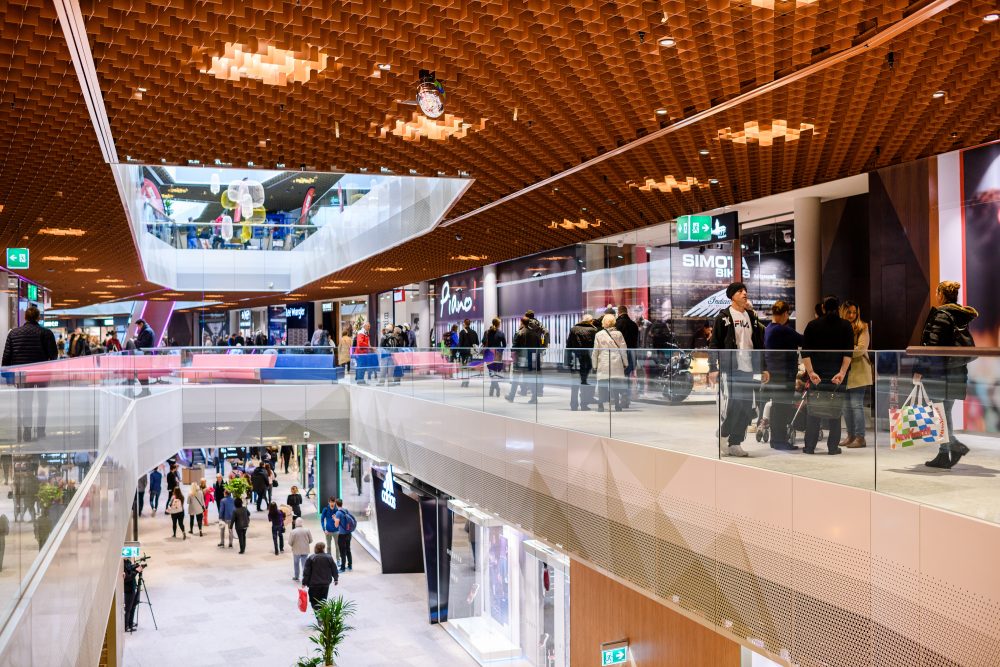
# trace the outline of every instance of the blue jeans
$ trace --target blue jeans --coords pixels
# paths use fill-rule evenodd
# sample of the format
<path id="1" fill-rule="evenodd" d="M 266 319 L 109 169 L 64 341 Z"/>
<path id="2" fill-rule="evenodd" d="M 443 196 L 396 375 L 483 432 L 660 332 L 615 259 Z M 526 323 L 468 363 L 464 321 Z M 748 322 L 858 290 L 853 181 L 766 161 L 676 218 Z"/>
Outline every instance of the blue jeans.
<path id="1" fill-rule="evenodd" d="M 308 553 L 303 555 L 293 555 L 294 569 L 294 577 L 296 580 L 300 578 L 300 568 L 304 569 L 304 565 L 307 558 L 308 558 Z"/>
<path id="2" fill-rule="evenodd" d="M 864 404 L 868 386 L 864 386 L 847 390 L 847 402 L 844 408 L 844 415 L 846 424 L 847 434 L 848 438 L 860 437 L 864 437 L 866 432 Z"/>

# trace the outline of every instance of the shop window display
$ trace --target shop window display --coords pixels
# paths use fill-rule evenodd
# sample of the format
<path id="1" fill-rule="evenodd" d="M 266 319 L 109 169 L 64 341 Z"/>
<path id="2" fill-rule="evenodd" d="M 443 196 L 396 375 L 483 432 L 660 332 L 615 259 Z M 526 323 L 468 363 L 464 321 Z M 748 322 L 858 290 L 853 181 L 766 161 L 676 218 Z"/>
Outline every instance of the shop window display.
<path id="1" fill-rule="evenodd" d="M 358 523 L 353 536 L 378 560 L 380 555 L 380 547 L 375 507 L 375 496 L 372 475 L 372 467 L 373 461 L 352 447 L 348 447 L 345 452 L 341 474 L 342 480 L 341 488 L 344 505 L 355 517 Z"/>
<path id="2" fill-rule="evenodd" d="M 491 516 L 459 501 L 448 502 L 455 521 L 450 551 L 450 580 L 447 630 L 479 663 L 499 662 L 535 667 L 561 667 L 568 664 L 569 592 L 567 559 L 539 542 L 527 539 L 523 533 Z"/>

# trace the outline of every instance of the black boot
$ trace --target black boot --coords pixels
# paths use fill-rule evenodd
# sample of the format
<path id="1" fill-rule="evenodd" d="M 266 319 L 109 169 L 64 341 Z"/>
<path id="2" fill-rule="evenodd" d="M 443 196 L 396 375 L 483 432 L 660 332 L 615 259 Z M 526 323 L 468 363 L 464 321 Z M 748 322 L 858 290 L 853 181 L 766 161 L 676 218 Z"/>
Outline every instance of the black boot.
<path id="1" fill-rule="evenodd" d="M 961 442 L 955 441 L 949 445 L 950 453 L 950 459 L 948 467 L 950 468 L 957 464 L 963 456 L 969 453 L 969 448 Z"/>
<path id="2" fill-rule="evenodd" d="M 946 452 L 939 451 L 936 457 L 929 461 L 925 462 L 925 466 L 929 467 L 946 469 L 951 467 L 952 463 L 948 453 Z"/>

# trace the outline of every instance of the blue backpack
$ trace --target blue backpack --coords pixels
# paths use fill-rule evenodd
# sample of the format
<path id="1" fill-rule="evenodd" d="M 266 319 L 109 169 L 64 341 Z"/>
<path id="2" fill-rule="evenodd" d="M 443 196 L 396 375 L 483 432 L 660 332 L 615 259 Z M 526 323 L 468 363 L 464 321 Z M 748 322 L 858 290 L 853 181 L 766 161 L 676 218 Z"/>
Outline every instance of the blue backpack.
<path id="1" fill-rule="evenodd" d="M 356 528 L 357 522 L 355 518 L 348 510 L 345 509 L 343 510 L 344 516 L 343 522 L 344 520 L 345 527 L 348 533 L 353 533 Z"/>

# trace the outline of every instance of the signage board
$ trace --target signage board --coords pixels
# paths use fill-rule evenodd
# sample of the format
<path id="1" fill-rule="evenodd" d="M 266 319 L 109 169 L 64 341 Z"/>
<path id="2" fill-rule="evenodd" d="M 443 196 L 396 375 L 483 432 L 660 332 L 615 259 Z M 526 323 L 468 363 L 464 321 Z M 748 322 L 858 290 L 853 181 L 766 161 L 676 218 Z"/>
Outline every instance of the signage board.
<path id="1" fill-rule="evenodd" d="M 30 264 L 29 259 L 29 250 L 26 248 L 7 248 L 6 252 L 7 264 L 7 268 L 12 269 L 28 269 Z"/>
<path id="2" fill-rule="evenodd" d="M 628 660 L 628 644 L 627 640 L 621 640 L 616 642 L 605 643 L 601 645 L 601 667 L 626 664 Z"/>
<path id="3" fill-rule="evenodd" d="M 250 309 L 244 309 L 239 311 L 239 319 L 241 324 L 245 324 L 249 325 L 252 321 L 252 313 Z"/>
<path id="4" fill-rule="evenodd" d="M 38 288 L 36 285 L 28 283 L 27 288 L 27 299 L 33 302 L 38 300 Z"/>
<path id="5" fill-rule="evenodd" d="M 325 302 L 321 304 L 321 312 L 332 312 L 333 310 L 333 303 L 331 302 Z"/>
<path id="6" fill-rule="evenodd" d="M 721 242 L 734 240 L 739 236 L 737 211 L 710 216 L 699 215 L 693 216 L 681 216 L 677 221 L 677 234 L 678 246 L 682 248 L 703 245 L 709 243 Z"/>
<path id="7" fill-rule="evenodd" d="M 140 542 L 125 542 L 121 550 L 122 558 L 130 558 L 134 559 L 140 557 Z"/>
<path id="8" fill-rule="evenodd" d="M 400 303 L 406 301 L 406 293 L 404 288 L 393 289 L 393 299 L 394 303 Z"/>
<path id="9" fill-rule="evenodd" d="M 381 499 L 384 504 L 392 509 L 396 509 L 397 505 L 396 499 L 394 491 L 395 484 L 392 465 L 390 463 L 387 468 L 381 494 Z"/>
<path id="10" fill-rule="evenodd" d="M 114 320 L 113 318 L 103 319 L 103 325 L 106 326 L 113 326 L 114 324 Z"/>

